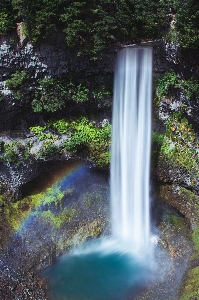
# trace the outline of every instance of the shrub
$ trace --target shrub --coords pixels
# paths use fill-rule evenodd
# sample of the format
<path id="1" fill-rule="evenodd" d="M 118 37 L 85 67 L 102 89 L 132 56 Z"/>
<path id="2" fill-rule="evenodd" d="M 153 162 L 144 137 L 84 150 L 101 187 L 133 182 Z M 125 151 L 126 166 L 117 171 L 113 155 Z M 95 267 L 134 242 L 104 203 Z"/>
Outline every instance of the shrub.
<path id="1" fill-rule="evenodd" d="M 15 72 L 15 73 L 11 75 L 11 79 L 6 80 L 6 86 L 10 89 L 15 91 L 16 90 L 20 89 L 21 87 L 24 83 L 29 77 L 28 73 L 27 72 L 27 71 L 19 71 Z"/>
<path id="2" fill-rule="evenodd" d="M 26 71 L 18 71 L 13 74 L 12 74 L 10 79 L 6 80 L 6 86 L 11 90 L 12 90 L 16 99 L 20 99 L 21 97 L 21 89 L 23 88 L 24 84 L 29 78 L 28 72 Z"/>
<path id="3" fill-rule="evenodd" d="M 43 133 L 46 128 L 46 126 L 41 127 L 43 126 L 33 126 L 35 127 L 30 127 L 30 129 L 35 135 L 39 135 Z"/>
<path id="4" fill-rule="evenodd" d="M 9 142 L 4 144 L 4 150 L 2 155 L 1 156 L 1 161 L 5 161 L 10 163 L 14 163 L 18 165 L 30 157 L 29 146 L 27 145 L 25 145 L 20 142 L 14 141 Z"/>
<path id="5" fill-rule="evenodd" d="M 109 151 L 111 139 L 111 127 L 109 123 L 106 123 L 104 127 L 100 129 L 96 127 L 85 118 L 80 119 L 82 120 L 76 121 L 71 123 L 71 131 L 69 141 L 66 142 L 66 149 L 73 152 L 77 153 L 76 152 L 84 150 L 96 164 L 99 167 L 103 167 L 107 166 L 110 162 L 110 155 Z"/>
<path id="6" fill-rule="evenodd" d="M 171 90 L 173 90 L 179 88 L 179 80 L 176 73 L 172 70 L 170 71 L 165 72 L 164 76 L 158 80 L 157 89 L 158 97 L 162 98 L 161 97 L 170 95 Z"/>
<path id="7" fill-rule="evenodd" d="M 187 80 L 182 80 L 181 83 L 183 89 L 185 94 L 188 99 L 195 98 L 199 98 L 199 81 L 195 79 L 191 78 Z"/>
<path id="8" fill-rule="evenodd" d="M 197 141 L 195 133 L 190 124 L 189 124 L 187 119 L 182 117 L 179 113 L 177 114 L 175 113 L 168 119 L 166 129 L 166 133 L 164 137 L 162 146 L 161 147 L 161 152 L 171 159 L 174 164 L 182 166 L 189 170 L 198 170 L 199 166 L 199 158 L 198 154 L 199 142 Z"/>
<path id="9" fill-rule="evenodd" d="M 173 70 L 172 70 L 165 72 L 165 75 L 161 78 L 157 80 L 157 93 L 159 98 L 166 96 L 170 96 L 172 95 L 174 91 L 180 90 L 184 93 L 187 98 L 187 99 L 191 99 L 198 98 L 199 96 L 199 81 L 193 78 L 185 79 L 180 79 L 177 75 Z"/>
<path id="10" fill-rule="evenodd" d="M 59 82 L 54 79 L 50 78 L 45 78 L 37 82 L 41 85 L 35 90 L 35 95 L 33 100 L 31 104 L 34 112 L 41 112 L 44 110 L 48 112 L 54 112 L 58 110 L 59 110 L 65 106 L 65 100 L 66 92 L 63 88 L 59 83 Z"/>
<path id="11" fill-rule="evenodd" d="M 1 0 L 0 3 L 0 35 L 6 34 L 6 32 L 15 28 L 14 19 L 14 13 L 12 5 L 12 1 L 10 0 Z"/>
<path id="12" fill-rule="evenodd" d="M 69 131 L 69 126 L 70 126 L 68 122 L 64 119 L 62 119 L 60 120 L 52 121 L 48 122 L 48 126 L 51 126 L 56 129 L 59 133 L 63 134 L 67 133 L 68 129 Z"/>

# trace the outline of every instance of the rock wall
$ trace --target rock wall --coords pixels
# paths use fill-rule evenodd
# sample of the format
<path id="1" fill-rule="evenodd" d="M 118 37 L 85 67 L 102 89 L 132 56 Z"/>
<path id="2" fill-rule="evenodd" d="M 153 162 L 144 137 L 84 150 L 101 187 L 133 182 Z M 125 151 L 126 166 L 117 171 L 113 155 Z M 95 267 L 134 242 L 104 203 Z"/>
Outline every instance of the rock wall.
<path id="1" fill-rule="evenodd" d="M 77 56 L 77 52 L 68 48 L 65 43 L 64 36 L 60 34 L 57 38 L 50 39 L 33 46 L 31 42 L 24 40 L 22 46 L 17 35 L 6 36 L 0 37 L 0 81 L 3 83 L 10 75 L 10 74 L 18 69 L 28 69 L 32 74 L 32 78 L 35 78 L 43 76 L 51 77 L 58 76 L 72 72 L 79 73 L 80 76 L 90 76 L 94 74 L 104 74 L 113 72 L 115 56 L 115 49 L 107 51 L 108 57 L 100 61 L 100 63 L 94 61 L 90 61 L 89 57 L 85 56 Z"/>
<path id="2" fill-rule="evenodd" d="M 116 55 L 121 46 L 112 49 L 108 49 L 102 54 L 105 54 L 103 58 L 96 61 L 91 61 L 88 56 L 78 56 L 76 51 L 67 47 L 64 40 L 64 35 L 61 34 L 55 38 L 44 41 L 39 44 L 35 45 L 28 41 L 21 31 L 21 24 L 18 24 L 18 28 L 17 33 L 14 33 L 9 36 L 2 36 L 0 39 L 0 89 L 3 99 L 0 103 L 0 132 L 4 131 L 4 135 L 10 135 L 13 128 L 21 132 L 26 132 L 27 128 L 27 121 L 37 124 L 42 121 L 42 114 L 35 114 L 28 109 L 24 100 L 17 101 L 13 96 L 12 92 L 6 87 L 5 82 L 17 70 L 27 70 L 31 76 L 29 85 L 27 89 L 34 88 L 35 80 L 46 77 L 57 77 L 72 73 L 81 78 L 113 74 Z M 178 47 L 160 42 L 154 48 L 154 77 L 161 76 L 167 70 L 171 68 L 175 68 L 179 70 L 183 70 L 187 67 L 181 64 L 180 56 Z M 172 112 L 180 110 L 184 98 L 180 97 L 174 100 L 170 99 L 161 99 L 160 104 L 157 108 L 155 103 L 153 109 L 157 111 L 158 117 L 154 119 L 153 127 L 164 133 L 167 119 Z M 161 168 L 168 163 L 159 160 L 158 168 L 154 167 L 155 178 L 162 182 L 176 183 L 185 185 L 188 179 L 184 171 L 181 167 L 173 169 L 172 164 L 167 168 Z M 36 160 L 32 167 L 35 171 L 33 172 L 29 167 L 25 166 L 20 170 L 16 168 L 16 172 L 20 173 L 20 180 L 13 179 L 18 178 L 13 170 L 8 169 L 11 167 L 4 164 L 2 171 L 6 177 L 6 181 L 10 183 L 10 188 L 16 187 L 17 189 L 26 182 L 38 175 Z M 199 184 L 196 180 L 195 187 L 195 191 L 198 191 Z M 188 183 L 186 187 L 193 189 L 192 183 Z M 197 109 L 192 107 L 192 112 Z"/>

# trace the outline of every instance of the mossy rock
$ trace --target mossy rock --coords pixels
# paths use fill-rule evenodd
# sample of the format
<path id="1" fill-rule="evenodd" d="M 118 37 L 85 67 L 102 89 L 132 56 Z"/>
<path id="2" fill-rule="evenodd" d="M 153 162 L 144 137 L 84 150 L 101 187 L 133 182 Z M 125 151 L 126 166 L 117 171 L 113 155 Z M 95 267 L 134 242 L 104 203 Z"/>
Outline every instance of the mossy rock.
<path id="1" fill-rule="evenodd" d="M 183 293 L 179 300 L 195 300 L 199 299 L 199 266 L 192 269 L 188 272 L 187 280 L 184 287 Z"/>
<path id="2" fill-rule="evenodd" d="M 163 185 L 160 185 L 159 190 L 159 194 L 160 198 L 168 203 L 181 212 L 181 213 L 186 219 L 190 225 L 193 230 L 195 230 L 199 225 L 199 196 L 196 195 L 192 192 L 183 187 L 181 187 L 177 186 L 177 187 L 167 184 Z"/>

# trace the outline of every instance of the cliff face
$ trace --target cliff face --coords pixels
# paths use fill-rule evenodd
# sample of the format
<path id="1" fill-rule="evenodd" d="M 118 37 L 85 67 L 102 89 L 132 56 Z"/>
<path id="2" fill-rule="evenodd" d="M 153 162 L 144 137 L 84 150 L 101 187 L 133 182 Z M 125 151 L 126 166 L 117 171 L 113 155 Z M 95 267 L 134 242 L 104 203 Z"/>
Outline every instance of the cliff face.
<path id="1" fill-rule="evenodd" d="M 114 64 L 117 52 L 121 47 L 104 51 L 99 60 L 91 61 L 88 56 L 78 56 L 75 50 L 65 46 L 64 36 L 60 34 L 57 38 L 47 40 L 37 45 L 32 45 L 21 32 L 21 25 L 18 23 L 18 31 L 9 36 L 0 37 L 0 83 L 1 99 L 0 103 L 1 159 L 1 188 L 3 192 L 8 191 L 8 196 L 13 195 L 17 199 L 20 195 L 21 187 L 40 173 L 40 165 L 43 161 L 56 160 L 64 160 L 79 156 L 93 161 L 92 151 L 95 146 L 91 145 L 88 152 L 80 149 L 76 153 L 65 150 L 64 146 L 72 128 L 64 133 L 56 132 L 54 127 L 47 126 L 49 119 L 71 118 L 71 116 L 84 115 L 89 116 L 89 118 L 98 129 L 103 128 L 106 123 L 111 121 L 111 112 L 112 96 L 107 91 L 104 82 L 113 81 Z M 174 70 L 180 82 L 185 79 L 193 76 L 197 79 L 198 73 L 198 59 L 196 53 L 186 56 L 177 46 L 164 43 L 160 43 L 154 47 L 154 100 L 153 107 L 154 115 L 153 130 L 156 136 L 153 144 L 152 163 L 152 177 L 160 182 L 167 183 L 176 194 L 181 186 L 186 188 L 199 195 L 198 137 L 198 97 L 187 98 L 184 87 L 172 90 L 170 95 L 159 95 L 157 81 L 167 72 Z M 87 81 L 82 94 L 88 93 L 88 101 L 84 103 L 72 101 L 78 97 L 78 89 L 83 81 Z M 41 140 L 43 135 L 48 143 L 56 144 L 57 148 L 41 156 L 41 150 L 45 148 L 45 141 Z M 65 81 L 75 79 L 77 85 L 65 86 L 64 95 L 60 91 L 60 79 Z M 53 92 L 50 85 L 46 86 L 40 81 L 47 78 L 54 79 Z M 59 108 L 44 106 L 50 101 L 57 97 Z M 43 132 L 39 134 L 30 131 L 30 127 L 39 126 L 43 128 Z M 43 94 L 48 93 L 52 95 L 41 103 L 39 102 Z M 15 78 L 20 81 L 16 88 L 9 80 Z M 76 91 L 76 95 L 65 92 L 69 88 Z M 36 97 L 41 109 L 33 105 Z M 184 209 L 178 205 L 173 204 L 185 215 Z M 21 77 L 11 77 L 17 72 Z M 103 95 L 99 94 L 100 89 L 105 91 Z M 166 91 L 171 88 L 169 86 L 165 86 Z M 52 134 L 48 139 L 45 134 Z M 97 84 L 98 91 L 94 90 Z"/>
<path id="2" fill-rule="evenodd" d="M 0 107 L 1 115 L 0 130 L 4 131 L 16 129 L 23 129 L 25 122 L 32 125 L 40 120 L 41 115 L 33 114 L 30 98 L 34 98 L 35 87 L 39 86 L 38 80 L 45 78 L 56 78 L 72 76 L 79 79 L 92 77 L 93 76 L 102 76 L 113 73 L 115 56 L 116 51 L 113 49 L 112 51 L 108 51 L 108 57 L 100 61 L 100 63 L 92 61 L 86 56 L 82 57 L 77 55 L 77 52 L 66 47 L 66 46 L 63 34 L 54 39 L 50 39 L 38 45 L 33 45 L 25 39 L 21 40 L 19 31 L 19 35 L 15 34 L 3 37 L 0 38 L 0 88 L 1 96 Z M 22 84 L 17 87 L 18 91 L 19 89 L 23 95 L 16 97 L 16 86 L 11 90 L 5 85 L 6 80 L 11 78 L 11 75 L 17 72 L 23 72 L 27 72 L 28 76 L 27 80 Z"/>
<path id="3" fill-rule="evenodd" d="M 165 73 L 164 77 L 160 78 L 156 90 L 156 96 L 154 100 L 154 112 L 153 153 L 152 157 L 153 165 L 152 176 L 158 180 L 164 186 L 160 188 L 160 196 L 176 208 L 188 219 L 192 228 L 198 227 L 198 201 L 197 197 L 195 198 L 194 194 L 199 195 L 199 182 L 198 178 L 199 166 L 199 145 L 198 140 L 199 131 L 198 106 L 199 102 L 198 85 L 198 67 L 199 65 L 197 53 L 193 51 L 187 52 L 174 45 L 165 44 L 166 59 L 169 65 L 169 72 Z"/>
<path id="4" fill-rule="evenodd" d="M 40 165 L 43 161 L 54 160 L 67 160 L 75 156 L 72 152 L 68 153 L 64 148 L 64 144 L 69 135 L 70 128 L 64 133 L 59 131 L 55 132 L 55 128 L 47 129 L 43 136 L 30 132 L 30 127 L 39 126 L 44 128 L 48 121 L 52 118 L 58 120 L 63 118 L 70 119 L 71 114 L 75 120 L 79 116 L 96 114 L 95 120 L 96 126 L 103 128 L 106 123 L 110 120 L 111 108 L 111 96 L 106 92 L 100 94 L 98 85 L 95 94 L 89 92 L 89 88 L 94 82 L 104 87 L 104 82 L 109 82 L 112 86 L 112 77 L 116 52 L 116 49 L 108 50 L 100 61 L 90 61 L 88 56 L 78 56 L 77 52 L 66 47 L 64 36 L 60 35 L 55 39 L 50 39 L 38 45 L 33 45 L 21 34 L 21 27 L 19 23 L 17 33 L 7 36 L 1 36 L 0 41 L 0 143 L 0 167 L 1 171 L 0 182 L 2 193 L 6 192 L 10 196 L 16 198 L 20 197 L 20 190 L 23 184 L 35 178 L 40 172 Z M 47 108 L 33 109 L 32 103 L 35 98 L 36 94 L 40 94 L 41 89 L 40 80 L 47 79 L 47 86 L 43 86 L 45 90 L 43 94 L 47 93 L 49 97 L 45 102 Z M 45 143 L 56 144 L 57 150 L 39 157 L 41 151 L 45 149 Z M 18 86 L 6 84 L 13 74 L 17 74 Z M 86 103 L 81 104 L 81 95 L 86 93 Z M 48 106 L 50 100 L 53 104 L 56 102 L 56 107 Z M 58 80 L 62 80 L 57 90 L 56 89 Z M 68 85 L 62 89 L 62 87 L 66 81 Z M 51 134 L 50 138 L 45 136 L 45 134 Z M 28 158 L 26 152 L 27 148 L 29 153 Z M 51 77 L 53 82 L 48 82 Z M 4 157 L 8 154 L 9 158 Z M 54 101 L 55 97 L 58 102 Z M 16 76 L 14 80 L 16 83 Z M 76 85 L 74 85 L 73 78 Z M 63 101 L 60 99 L 64 97 Z M 72 91 L 75 90 L 76 94 Z"/>

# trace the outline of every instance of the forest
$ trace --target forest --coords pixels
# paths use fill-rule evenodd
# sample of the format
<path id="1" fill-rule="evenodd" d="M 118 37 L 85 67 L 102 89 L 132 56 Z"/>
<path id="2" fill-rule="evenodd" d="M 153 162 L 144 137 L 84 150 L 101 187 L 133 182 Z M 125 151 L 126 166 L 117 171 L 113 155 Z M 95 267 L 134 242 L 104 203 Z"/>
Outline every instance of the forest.
<path id="1" fill-rule="evenodd" d="M 55 35 L 60 31 L 65 33 L 67 45 L 71 47 L 77 46 L 79 49 L 79 54 L 85 53 L 89 54 L 91 58 L 96 59 L 96 54 L 105 48 L 118 43 L 125 44 L 138 42 L 144 39 L 158 39 L 163 38 L 168 41 L 179 44 L 184 49 L 190 48 L 194 49 L 198 49 L 199 11 L 199 4 L 197 0 L 184 1 L 178 0 L 145 0 L 141 1 L 137 0 L 117 0 L 113 1 L 109 0 L 76 1 L 60 0 L 38 0 L 34 1 L 28 0 L 2 0 L 0 4 L 0 34 L 4 34 L 16 27 L 16 22 L 23 22 L 23 29 L 25 33 L 32 42 L 36 43 L 50 36 Z M 171 26 L 171 20 L 175 26 Z"/>

